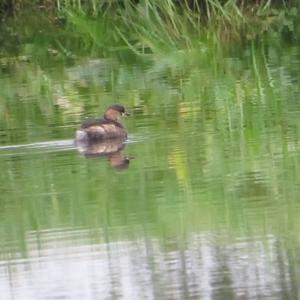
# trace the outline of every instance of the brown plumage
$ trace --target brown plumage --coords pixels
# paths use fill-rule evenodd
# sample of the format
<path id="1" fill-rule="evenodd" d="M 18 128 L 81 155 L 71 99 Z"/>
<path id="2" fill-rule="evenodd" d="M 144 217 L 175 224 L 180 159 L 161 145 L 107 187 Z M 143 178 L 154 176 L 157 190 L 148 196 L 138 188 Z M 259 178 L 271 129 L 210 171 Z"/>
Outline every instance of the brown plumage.
<path id="1" fill-rule="evenodd" d="M 127 139 L 127 132 L 123 126 L 120 122 L 121 116 L 125 115 L 129 115 L 125 110 L 123 106 L 118 104 L 114 104 L 107 109 L 104 115 L 104 118 L 98 119 L 88 120 L 81 125 L 80 129 L 76 131 L 76 136 L 75 138 L 77 142 L 95 142 L 107 139 L 111 139 L 118 138 Z"/>

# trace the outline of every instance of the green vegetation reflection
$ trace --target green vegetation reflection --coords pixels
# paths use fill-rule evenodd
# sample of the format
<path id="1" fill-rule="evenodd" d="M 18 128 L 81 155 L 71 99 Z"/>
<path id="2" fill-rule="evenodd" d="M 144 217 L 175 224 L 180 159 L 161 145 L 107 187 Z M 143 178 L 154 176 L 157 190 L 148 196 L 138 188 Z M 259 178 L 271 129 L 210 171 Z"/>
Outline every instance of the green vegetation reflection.
<path id="1" fill-rule="evenodd" d="M 84 117 L 98 115 L 110 103 L 116 100 L 130 108 L 134 116 L 125 121 L 129 132 L 137 142 L 127 145 L 124 152 L 135 157 L 127 170 L 115 172 L 105 160 L 86 159 L 73 150 L 49 153 L 42 151 L 1 151 L 1 233 L 3 243 L 17 242 L 25 251 L 26 234 L 31 231 L 39 231 L 51 228 L 84 228 L 109 230 L 114 229 L 111 238 L 118 238 L 120 231 L 126 239 L 128 234 L 141 234 L 141 225 L 151 236 L 185 238 L 186 234 L 194 232 L 217 232 L 226 230 L 229 235 L 249 237 L 270 233 L 279 234 L 298 231 L 299 225 L 298 182 L 299 174 L 299 84 L 299 71 L 296 67 L 299 51 L 297 47 L 282 48 L 266 44 L 252 46 L 234 56 L 220 52 L 215 56 L 209 56 L 209 52 L 179 52 L 166 56 L 160 55 L 146 58 L 141 65 L 130 64 L 120 65 L 108 60 L 91 60 L 83 59 L 76 64 L 54 70 L 27 62 L 3 64 L 4 71 L 15 76 L 1 76 L 1 87 L 1 145 L 8 145 L 65 139 L 72 139 L 76 127 Z M 124 232 L 124 227 L 132 229 Z"/>

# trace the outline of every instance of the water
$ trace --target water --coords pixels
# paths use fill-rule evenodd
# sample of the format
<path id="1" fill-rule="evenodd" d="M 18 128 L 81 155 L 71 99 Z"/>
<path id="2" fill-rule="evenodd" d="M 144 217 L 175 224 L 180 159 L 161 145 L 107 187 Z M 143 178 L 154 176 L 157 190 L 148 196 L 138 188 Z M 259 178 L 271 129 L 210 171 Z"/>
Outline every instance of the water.
<path id="1" fill-rule="evenodd" d="M 300 163 L 300 108 L 299 104 L 300 88 L 299 45 L 273 44 L 269 43 L 239 47 L 221 53 L 213 49 L 150 56 L 134 61 L 85 57 L 58 63 L 55 58 L 22 60 L 5 58 L 1 60 L 0 89 L 0 242 L 0 290 L 2 299 L 252 299 L 298 299 L 299 295 Z M 123 103 L 133 115 L 123 121 L 129 132 L 129 141 L 124 145 L 107 145 L 88 150 L 75 147 L 73 140 L 74 132 L 84 118 L 101 115 L 107 106 L 114 102 Z M 119 149 L 118 158 L 103 154 L 104 149 Z M 117 159 L 128 159 L 125 165 Z"/>

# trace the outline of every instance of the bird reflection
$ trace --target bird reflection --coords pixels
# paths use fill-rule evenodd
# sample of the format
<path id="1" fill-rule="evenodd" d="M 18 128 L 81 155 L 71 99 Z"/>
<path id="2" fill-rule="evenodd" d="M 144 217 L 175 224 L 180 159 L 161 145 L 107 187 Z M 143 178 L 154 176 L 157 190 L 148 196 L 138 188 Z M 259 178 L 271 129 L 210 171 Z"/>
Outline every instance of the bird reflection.
<path id="1" fill-rule="evenodd" d="M 124 138 L 120 139 L 105 140 L 97 142 L 76 142 L 76 146 L 80 154 L 81 154 L 88 158 L 106 157 L 108 160 L 112 168 L 121 170 L 122 169 L 126 169 L 129 167 L 130 161 L 133 157 L 128 157 L 122 154 L 122 150 L 127 146 L 124 143 L 125 139 Z"/>

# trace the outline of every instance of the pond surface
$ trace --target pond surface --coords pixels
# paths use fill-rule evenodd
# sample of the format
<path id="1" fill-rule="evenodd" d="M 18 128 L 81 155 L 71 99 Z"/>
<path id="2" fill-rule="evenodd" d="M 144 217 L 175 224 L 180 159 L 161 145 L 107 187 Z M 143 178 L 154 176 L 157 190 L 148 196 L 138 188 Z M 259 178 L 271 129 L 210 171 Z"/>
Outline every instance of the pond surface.
<path id="1" fill-rule="evenodd" d="M 42 61 L 20 57 L 3 57 L 0 62 L 0 238 L 0 291 L 2 299 L 276 299 L 298 299 L 300 295 L 300 197 L 300 47 L 267 41 L 226 51 L 203 48 L 193 51 L 141 57 L 137 61 L 86 57 L 63 61 L 51 56 Z M 124 104 L 132 115 L 122 121 L 130 134 L 126 145 L 108 145 L 130 160 L 126 166 L 115 164 L 111 156 L 84 155 L 73 143 L 74 132 L 84 118 L 102 115 L 107 106 L 115 102 Z"/>

